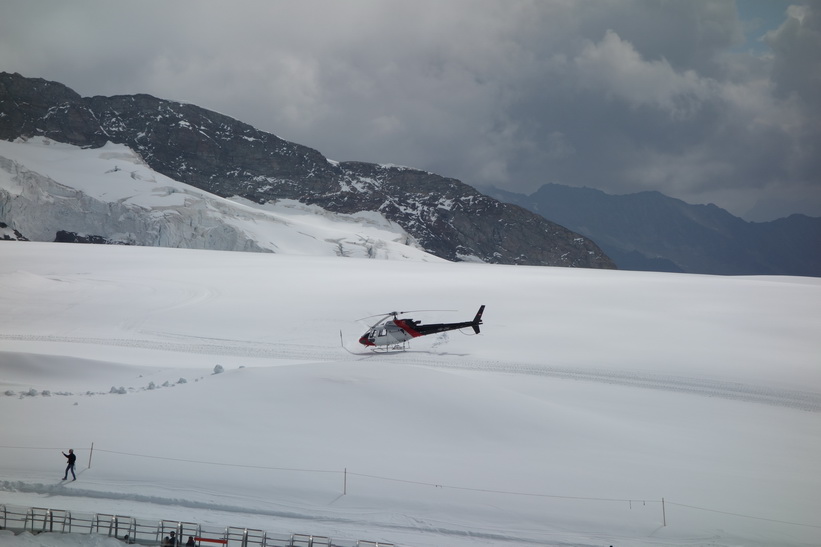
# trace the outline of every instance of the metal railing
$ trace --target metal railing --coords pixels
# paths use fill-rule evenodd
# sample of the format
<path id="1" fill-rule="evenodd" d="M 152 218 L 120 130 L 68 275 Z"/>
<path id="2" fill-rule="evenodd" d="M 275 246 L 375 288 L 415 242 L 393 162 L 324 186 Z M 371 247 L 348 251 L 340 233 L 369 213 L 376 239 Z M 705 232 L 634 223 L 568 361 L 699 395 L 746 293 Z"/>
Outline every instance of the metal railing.
<path id="1" fill-rule="evenodd" d="M 43 508 L 30 508 L 24 518 L 24 529 L 33 532 L 65 532 L 70 531 L 71 521 L 70 513 L 66 511 Z"/>
<path id="2" fill-rule="evenodd" d="M 304 534 L 279 534 L 267 532 L 263 530 L 238 527 L 204 527 L 197 523 L 167 520 L 153 521 L 123 515 L 74 513 L 66 510 L 32 507 L 21 507 L 0 505 L 0 529 L 37 534 L 46 532 L 57 533 L 82 533 L 103 535 L 119 539 L 128 544 L 162 546 L 166 538 L 174 534 L 176 547 L 186 547 L 188 538 L 192 538 L 196 547 L 397 547 L 392 543 L 365 541 L 345 541 L 333 540 L 329 537 Z"/>

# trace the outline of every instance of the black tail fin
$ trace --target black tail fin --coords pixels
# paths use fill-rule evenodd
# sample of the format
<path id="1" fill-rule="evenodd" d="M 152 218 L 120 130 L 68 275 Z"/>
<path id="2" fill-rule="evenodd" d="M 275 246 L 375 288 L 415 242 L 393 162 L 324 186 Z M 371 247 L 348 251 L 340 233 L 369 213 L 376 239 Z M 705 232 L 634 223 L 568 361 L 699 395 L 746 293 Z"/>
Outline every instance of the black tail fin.
<path id="1" fill-rule="evenodd" d="M 478 334 L 481 332 L 479 327 L 482 323 L 482 316 L 486 305 L 481 305 L 476 315 L 473 320 L 471 325 L 475 333 Z"/>

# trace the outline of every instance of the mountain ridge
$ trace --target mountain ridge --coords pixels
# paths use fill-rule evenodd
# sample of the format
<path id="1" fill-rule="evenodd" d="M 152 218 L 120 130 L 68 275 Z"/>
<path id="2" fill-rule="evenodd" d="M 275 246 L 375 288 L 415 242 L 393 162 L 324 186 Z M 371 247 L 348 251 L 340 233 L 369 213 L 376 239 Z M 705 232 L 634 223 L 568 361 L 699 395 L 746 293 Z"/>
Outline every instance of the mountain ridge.
<path id="1" fill-rule="evenodd" d="M 595 240 L 622 269 L 733 275 L 784 275 L 821 276 L 821 219 L 798 214 L 768 222 L 748 222 L 713 204 L 696 205 L 652 191 L 621 195 L 613 195 L 588 187 L 580 188 L 552 183 L 542 186 L 530 195 L 518 194 L 494 188 L 486 189 L 487 193 L 501 200 L 518 204 Z"/>
<path id="2" fill-rule="evenodd" d="M 401 226 L 429 253 L 447 260 L 477 260 L 489 263 L 604 268 L 617 267 L 593 241 L 518 206 L 500 202 L 455 179 L 411 168 L 355 162 L 333 162 L 312 148 L 287 141 L 230 117 L 189 104 L 169 101 L 143 94 L 84 98 L 62 84 L 0 72 L 0 140 L 40 136 L 83 147 L 99 148 L 107 142 L 129 145 L 156 172 L 222 197 L 238 196 L 259 204 L 289 198 L 336 213 L 375 211 Z"/>

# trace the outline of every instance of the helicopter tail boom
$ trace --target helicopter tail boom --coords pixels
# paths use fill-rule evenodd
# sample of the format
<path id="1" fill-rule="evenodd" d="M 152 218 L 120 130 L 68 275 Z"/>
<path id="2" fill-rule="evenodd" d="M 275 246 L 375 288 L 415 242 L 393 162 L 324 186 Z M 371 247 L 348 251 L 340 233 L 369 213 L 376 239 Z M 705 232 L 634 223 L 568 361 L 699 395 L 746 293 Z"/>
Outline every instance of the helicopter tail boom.
<path id="1" fill-rule="evenodd" d="M 471 327 L 477 335 L 480 332 L 479 327 L 482 323 L 482 316 L 485 306 L 482 305 L 472 321 L 453 323 L 423 324 L 410 320 L 395 320 L 396 325 L 413 337 L 423 336 L 436 333 L 466 328 Z"/>

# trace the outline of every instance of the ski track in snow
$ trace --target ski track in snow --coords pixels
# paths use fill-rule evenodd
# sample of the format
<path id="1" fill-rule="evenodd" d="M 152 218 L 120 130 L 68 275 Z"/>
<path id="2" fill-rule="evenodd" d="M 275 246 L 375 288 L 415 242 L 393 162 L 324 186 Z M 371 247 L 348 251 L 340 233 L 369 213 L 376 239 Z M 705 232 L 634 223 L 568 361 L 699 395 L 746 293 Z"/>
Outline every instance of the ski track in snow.
<path id="1" fill-rule="evenodd" d="M 209 355 L 298 360 L 302 361 L 359 360 L 380 357 L 407 365 L 456 370 L 529 375 L 643 388 L 777 406 L 813 412 L 821 412 L 821 394 L 712 379 L 659 374 L 635 371 L 618 371 L 590 368 L 574 368 L 483 360 L 465 355 L 457 363 L 450 359 L 455 356 L 446 352 L 412 350 L 391 352 L 353 353 L 346 348 L 264 343 L 259 342 L 152 333 L 167 337 L 172 340 L 65 337 L 61 336 L 0 334 L 0 339 L 33 342 L 77 343 Z"/>

